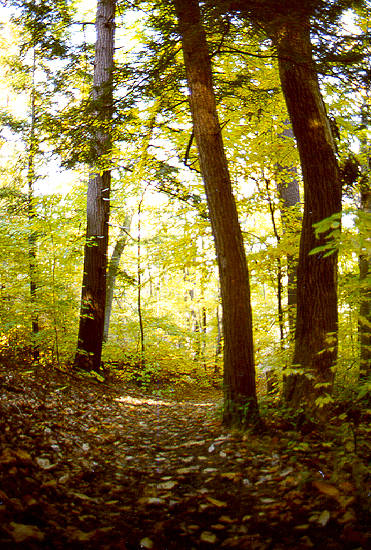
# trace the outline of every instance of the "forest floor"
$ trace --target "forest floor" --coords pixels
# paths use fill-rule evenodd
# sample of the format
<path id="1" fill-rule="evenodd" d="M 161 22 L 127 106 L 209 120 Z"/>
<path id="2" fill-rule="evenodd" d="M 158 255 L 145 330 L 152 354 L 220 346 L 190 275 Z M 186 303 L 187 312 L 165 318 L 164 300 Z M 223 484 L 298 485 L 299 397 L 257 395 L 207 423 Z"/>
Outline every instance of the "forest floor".
<path id="1" fill-rule="evenodd" d="M 363 425 L 342 420 L 334 430 L 341 434 L 331 440 L 325 433 L 308 424 L 298 431 L 288 421 L 271 414 L 266 418 L 267 430 L 262 434 L 231 432 L 223 427 L 220 420 L 221 393 L 213 389 L 204 390 L 183 386 L 172 392 L 153 389 L 146 391 L 129 385 L 97 382 L 49 368 L 25 369 L 0 365 L 0 546 L 2 550 L 14 549 L 191 550 L 219 548 L 244 550 L 291 549 L 365 549 L 368 543 L 366 505 L 368 496 Z"/>

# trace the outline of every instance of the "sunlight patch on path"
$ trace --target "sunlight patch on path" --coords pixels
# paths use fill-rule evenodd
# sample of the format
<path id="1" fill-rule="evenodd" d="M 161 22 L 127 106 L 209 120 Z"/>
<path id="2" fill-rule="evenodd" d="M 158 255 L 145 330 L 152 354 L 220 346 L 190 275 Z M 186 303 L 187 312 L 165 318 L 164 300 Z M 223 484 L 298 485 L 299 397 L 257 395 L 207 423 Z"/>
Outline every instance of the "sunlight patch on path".
<path id="1" fill-rule="evenodd" d="M 156 406 L 161 405 L 171 407 L 182 405 L 190 405 L 198 407 L 209 407 L 214 404 L 211 402 L 201 402 L 179 401 L 166 401 L 162 399 L 140 398 L 136 398 L 129 396 L 122 396 L 115 399 L 116 402 L 132 405 L 151 405 Z"/>

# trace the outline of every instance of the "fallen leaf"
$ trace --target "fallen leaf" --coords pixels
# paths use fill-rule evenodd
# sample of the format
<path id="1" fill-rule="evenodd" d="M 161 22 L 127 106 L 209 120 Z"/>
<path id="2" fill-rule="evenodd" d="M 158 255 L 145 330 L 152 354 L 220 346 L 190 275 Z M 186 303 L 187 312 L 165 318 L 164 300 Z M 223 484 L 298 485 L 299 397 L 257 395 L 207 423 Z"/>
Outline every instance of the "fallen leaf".
<path id="1" fill-rule="evenodd" d="M 67 474 L 65 474 L 61 476 L 58 480 L 59 483 L 66 483 L 69 479 L 70 476 Z"/>
<path id="2" fill-rule="evenodd" d="M 146 537 L 142 539 L 141 538 L 140 544 L 140 548 L 147 549 L 149 550 L 153 548 L 154 547 L 154 543 L 153 542 L 150 538 Z"/>
<path id="3" fill-rule="evenodd" d="M 28 540 L 32 540 L 43 541 L 45 536 L 40 530 L 37 526 L 31 525 L 22 524 L 11 522 L 10 525 L 11 530 L 10 534 L 16 543 L 24 542 Z"/>
<path id="4" fill-rule="evenodd" d="M 223 515 L 221 516 L 220 516 L 218 521 L 223 523 L 232 524 L 236 522 L 236 520 L 229 517 L 230 516 Z"/>
<path id="5" fill-rule="evenodd" d="M 208 468 L 204 468 L 206 469 L 202 470 L 202 473 L 207 473 L 205 474 L 214 473 L 218 471 L 218 469 L 216 468 L 210 467 Z"/>
<path id="6" fill-rule="evenodd" d="M 161 498 L 149 497 L 143 497 L 139 499 L 138 502 L 141 505 L 150 505 L 157 506 L 165 504 L 165 500 Z"/>
<path id="7" fill-rule="evenodd" d="M 212 497 L 207 496 L 206 499 L 212 504 L 217 507 L 226 507 L 227 505 L 228 504 L 219 500 L 215 499 Z"/>
<path id="8" fill-rule="evenodd" d="M 195 468 L 196 467 L 186 467 L 184 468 L 180 468 L 176 470 L 176 473 L 180 475 L 188 474 L 194 472 Z"/>
<path id="9" fill-rule="evenodd" d="M 217 538 L 215 534 L 208 531 L 205 531 L 201 533 L 200 539 L 203 543 L 204 542 L 211 544 L 215 544 L 217 540 Z"/>
<path id="10" fill-rule="evenodd" d="M 323 527 L 325 527 L 330 519 L 330 512 L 327 510 L 323 510 L 319 517 L 318 516 L 317 523 L 318 523 Z"/>
<path id="11" fill-rule="evenodd" d="M 16 462 L 16 459 L 14 455 L 10 449 L 6 448 L 2 453 L 0 456 L 0 464 L 12 464 Z"/>
<path id="12" fill-rule="evenodd" d="M 94 498 L 90 497 L 87 495 L 77 492 L 71 492 L 70 494 L 75 497 L 85 501 L 89 501 L 96 502 L 98 501 Z"/>
<path id="13" fill-rule="evenodd" d="M 314 481 L 313 484 L 321 493 L 334 498 L 337 499 L 339 498 L 340 494 L 338 489 L 332 485 L 328 483 L 318 480 L 320 481 Z"/>
<path id="14" fill-rule="evenodd" d="M 51 463 L 48 458 L 41 458 L 37 457 L 36 459 L 36 463 L 37 463 L 39 467 L 45 470 L 50 470 L 55 468 L 56 466 L 57 468 L 57 464 L 51 464 Z"/>
<path id="15" fill-rule="evenodd" d="M 356 515 L 353 509 L 348 509 L 341 518 L 338 519 L 339 523 L 351 523 L 355 521 L 356 519 Z"/>
<path id="16" fill-rule="evenodd" d="M 174 488 L 177 484 L 177 481 L 165 481 L 167 482 L 159 483 L 157 484 L 157 488 L 161 490 L 170 490 Z"/>
<path id="17" fill-rule="evenodd" d="M 193 446 L 200 446 L 205 444 L 207 442 L 204 440 L 193 440 L 189 441 L 180 445 L 179 446 L 179 447 L 183 447 L 187 448 Z"/>
<path id="18" fill-rule="evenodd" d="M 241 474 L 240 473 L 232 472 L 221 473 L 221 477 L 227 479 L 234 481 L 241 478 Z"/>
<path id="19" fill-rule="evenodd" d="M 14 451 L 14 454 L 19 461 L 27 463 L 32 461 L 32 457 L 31 456 L 28 452 L 21 449 L 19 449 Z"/>
<path id="20" fill-rule="evenodd" d="M 89 541 L 96 535 L 97 531 L 96 529 L 92 531 L 88 532 L 85 532 L 78 529 L 72 528 L 74 529 L 70 529 L 68 533 L 71 540 L 81 542 L 85 542 Z"/>
<path id="21" fill-rule="evenodd" d="M 227 527 L 226 526 L 220 523 L 215 524 L 211 525 L 212 528 L 216 530 L 223 530 Z"/>

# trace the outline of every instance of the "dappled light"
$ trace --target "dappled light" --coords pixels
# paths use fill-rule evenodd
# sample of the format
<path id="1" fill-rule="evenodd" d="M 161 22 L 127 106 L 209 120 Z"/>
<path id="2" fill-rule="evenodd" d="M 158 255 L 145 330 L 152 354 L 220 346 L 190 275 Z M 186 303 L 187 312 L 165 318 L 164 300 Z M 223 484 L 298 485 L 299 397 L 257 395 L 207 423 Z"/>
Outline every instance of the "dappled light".
<path id="1" fill-rule="evenodd" d="M 0 0 L 0 550 L 365 550 L 370 547 L 369 510 L 371 490 L 368 459 L 370 452 L 371 298 L 369 112 L 369 0 L 202 1 L 198 0 Z"/>

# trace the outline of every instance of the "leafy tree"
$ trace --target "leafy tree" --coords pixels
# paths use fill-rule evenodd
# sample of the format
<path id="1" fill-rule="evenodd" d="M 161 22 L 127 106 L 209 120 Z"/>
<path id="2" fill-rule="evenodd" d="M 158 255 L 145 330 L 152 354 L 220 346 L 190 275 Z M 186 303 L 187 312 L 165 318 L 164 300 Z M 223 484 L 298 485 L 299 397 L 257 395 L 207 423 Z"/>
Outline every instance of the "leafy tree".
<path id="1" fill-rule="evenodd" d="M 319 88 L 317 72 L 314 64 L 310 37 L 311 20 L 322 3 L 306 3 L 291 1 L 278 3 L 274 1 L 270 3 L 253 2 L 249 3 L 232 3 L 232 7 L 263 28 L 272 41 L 277 52 L 281 84 L 291 122 L 298 146 L 303 176 L 304 190 L 304 209 L 297 277 L 297 314 L 295 338 L 295 351 L 293 361 L 295 372 L 286 378 L 285 395 L 287 402 L 292 406 L 305 405 L 313 407 L 318 396 L 331 392 L 333 373 L 337 355 L 337 253 L 326 255 L 320 251 L 326 240 L 326 233 L 316 234 L 314 224 L 335 215 L 340 219 L 341 207 L 341 192 L 338 167 L 333 136 Z M 314 248 L 318 249 L 317 254 L 309 254 Z"/>
<path id="2" fill-rule="evenodd" d="M 70 12 L 66 1 L 60 1 L 56 7 L 48 3 L 20 1 L 15 1 L 10 4 L 17 8 L 12 18 L 13 27 L 17 32 L 21 43 L 17 60 L 10 57 L 5 61 L 13 90 L 27 95 L 29 113 L 27 119 L 19 120 L 5 111 L 2 115 L 3 121 L 13 133 L 23 140 L 27 158 L 26 165 L 28 228 L 29 228 L 28 245 L 31 316 L 33 358 L 38 361 L 39 355 L 40 326 L 39 315 L 41 304 L 38 297 L 40 284 L 37 253 L 38 243 L 37 219 L 38 213 L 36 193 L 36 187 L 40 182 L 42 176 L 38 173 L 44 154 L 42 150 L 46 140 L 44 121 L 45 110 L 52 105 L 52 92 L 56 93 L 55 82 L 45 87 L 45 82 L 49 78 L 53 64 L 57 59 L 60 63 L 67 56 L 66 35 L 61 29 L 70 21 Z"/>

